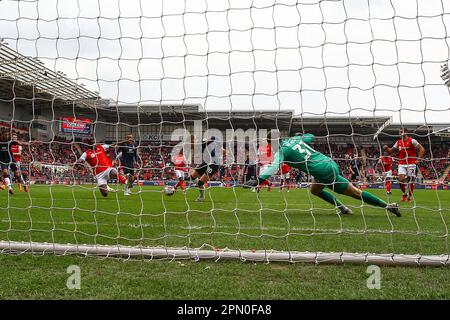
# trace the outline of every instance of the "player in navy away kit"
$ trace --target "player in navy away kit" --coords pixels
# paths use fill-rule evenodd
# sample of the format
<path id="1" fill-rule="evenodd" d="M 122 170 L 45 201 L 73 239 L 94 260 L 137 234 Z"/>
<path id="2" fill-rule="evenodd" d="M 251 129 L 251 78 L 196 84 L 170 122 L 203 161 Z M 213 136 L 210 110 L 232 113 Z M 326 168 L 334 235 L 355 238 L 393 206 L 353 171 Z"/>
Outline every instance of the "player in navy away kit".
<path id="1" fill-rule="evenodd" d="M 201 164 L 191 170 L 190 175 L 191 180 L 198 179 L 197 185 L 199 190 L 199 197 L 195 200 L 202 203 L 205 199 L 205 184 L 219 171 L 222 160 L 223 147 L 221 142 L 217 142 L 213 135 L 210 139 L 204 140 L 202 144 L 203 154 L 203 160 Z"/>
<path id="2" fill-rule="evenodd" d="M 118 147 L 118 152 L 115 160 L 120 160 L 124 175 L 128 178 L 128 185 L 125 186 L 125 195 L 130 195 L 129 189 L 133 186 L 133 182 L 134 182 L 136 178 L 135 173 L 135 167 L 138 162 L 138 147 L 135 142 L 132 134 L 127 134 L 127 141 L 123 144 Z"/>
<path id="3" fill-rule="evenodd" d="M 1 134 L 0 145 L 0 165 L 3 179 L 10 194 L 13 194 L 13 190 L 11 184 L 10 174 L 9 170 L 14 173 L 15 179 L 24 185 L 24 182 L 21 175 L 20 170 L 16 164 L 13 155 L 12 146 L 18 144 L 18 141 L 13 141 L 9 139 L 9 135 L 6 131 Z"/>

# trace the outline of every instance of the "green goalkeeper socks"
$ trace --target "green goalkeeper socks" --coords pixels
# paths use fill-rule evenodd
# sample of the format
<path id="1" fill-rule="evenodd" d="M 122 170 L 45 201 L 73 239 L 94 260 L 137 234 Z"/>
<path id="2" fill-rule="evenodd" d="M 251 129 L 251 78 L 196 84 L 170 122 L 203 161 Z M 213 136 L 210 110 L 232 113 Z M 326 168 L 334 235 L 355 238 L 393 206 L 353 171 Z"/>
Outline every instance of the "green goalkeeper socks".
<path id="1" fill-rule="evenodd" d="M 370 193 L 366 191 L 362 191 L 361 196 L 362 200 L 366 203 L 376 206 L 384 208 L 387 206 L 386 202 L 377 197 Z"/>
<path id="2" fill-rule="evenodd" d="M 327 191 L 323 190 L 322 191 L 318 196 L 322 199 L 331 204 L 337 207 L 341 207 L 342 205 L 342 204 L 334 195 Z"/>

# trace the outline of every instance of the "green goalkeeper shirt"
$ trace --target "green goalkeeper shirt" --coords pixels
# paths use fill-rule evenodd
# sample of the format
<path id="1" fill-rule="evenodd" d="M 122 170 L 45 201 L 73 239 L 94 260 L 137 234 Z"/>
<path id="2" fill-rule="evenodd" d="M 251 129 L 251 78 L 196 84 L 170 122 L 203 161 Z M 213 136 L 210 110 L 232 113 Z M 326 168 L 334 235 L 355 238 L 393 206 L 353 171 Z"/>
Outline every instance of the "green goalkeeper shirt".
<path id="1" fill-rule="evenodd" d="M 278 171 L 283 162 L 292 167 L 297 168 L 304 172 L 313 176 L 319 180 L 327 180 L 330 176 L 330 165 L 336 169 L 335 163 L 332 159 L 317 151 L 307 144 L 310 143 L 314 140 L 314 134 L 304 134 L 306 135 L 292 137 L 282 140 L 279 147 L 279 151 L 275 155 L 272 163 L 264 172 L 260 177 L 262 179 L 267 179 Z M 335 175 L 337 171 L 333 170 Z"/>

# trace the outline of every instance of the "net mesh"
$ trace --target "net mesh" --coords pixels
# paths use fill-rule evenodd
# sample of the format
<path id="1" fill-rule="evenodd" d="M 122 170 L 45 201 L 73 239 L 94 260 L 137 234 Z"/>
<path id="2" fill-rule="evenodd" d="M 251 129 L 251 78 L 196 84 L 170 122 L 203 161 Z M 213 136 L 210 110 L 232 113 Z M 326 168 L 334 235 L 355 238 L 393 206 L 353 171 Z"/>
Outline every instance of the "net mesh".
<path id="1" fill-rule="evenodd" d="M 13 183 L 15 194 L 0 193 L 0 239 L 6 243 L 1 250 L 12 251 L 11 242 L 89 245 L 200 249 L 269 252 L 361 252 L 448 255 L 449 205 L 447 191 L 449 170 L 448 137 L 450 102 L 446 64 L 449 58 L 450 3 L 442 0 L 418 0 L 411 2 L 387 0 L 353 1 L 264 0 L 194 1 L 63 1 L 59 0 L 19 1 L 0 1 L 0 126 L 10 135 L 16 133 L 23 148 L 19 168 L 31 187 L 28 193 L 18 193 L 18 180 Z M 311 194 L 308 187 L 314 178 L 297 170 L 291 170 L 288 176 L 274 175 L 272 191 L 252 192 L 241 188 L 252 157 L 263 144 L 263 130 L 277 129 L 283 138 L 298 133 L 314 133 L 317 137 L 312 147 L 335 160 L 343 174 L 388 202 L 399 200 L 401 193 L 396 189 L 397 163 L 394 155 L 393 195 L 384 194 L 385 180 L 379 162 L 384 145 L 392 146 L 398 138 L 398 130 L 405 128 L 426 150 L 425 159 L 418 165 L 417 190 L 410 204 L 402 204 L 403 217 L 399 219 L 386 211 L 343 196 L 338 196 L 355 213 L 350 217 L 338 215 L 339 210 Z M 101 197 L 91 167 L 73 164 L 89 146 L 106 143 L 113 146 L 108 155 L 113 159 L 129 133 L 133 134 L 137 144 L 136 181 L 130 196 L 123 195 L 124 186 L 111 176 L 108 197 Z M 171 151 L 181 146 L 189 156 L 185 167 L 195 167 L 203 138 L 219 137 L 224 146 L 224 164 L 208 185 L 205 203 L 195 203 L 198 192 L 195 184 L 186 182 L 189 190 L 169 196 L 162 192 L 163 186 L 177 183 Z M 4 179 L 15 171 L 5 167 Z M 256 160 L 257 170 L 264 164 Z"/>

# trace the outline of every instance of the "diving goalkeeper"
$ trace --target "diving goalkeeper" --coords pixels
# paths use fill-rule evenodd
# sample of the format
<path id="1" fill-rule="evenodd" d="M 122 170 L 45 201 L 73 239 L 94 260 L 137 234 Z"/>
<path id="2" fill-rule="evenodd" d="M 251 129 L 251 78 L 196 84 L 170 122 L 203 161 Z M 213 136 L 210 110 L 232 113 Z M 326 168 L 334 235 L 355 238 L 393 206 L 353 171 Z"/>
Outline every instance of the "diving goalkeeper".
<path id="1" fill-rule="evenodd" d="M 268 167 L 264 173 L 259 176 L 258 180 L 251 180 L 245 183 L 243 187 L 254 187 L 267 184 L 268 178 L 277 173 L 282 163 L 285 163 L 292 167 L 297 168 L 306 173 L 313 176 L 315 181 L 311 186 L 311 193 L 317 196 L 338 208 L 342 214 L 352 214 L 351 209 L 342 204 L 333 194 L 323 189 L 327 187 L 336 192 L 357 199 L 374 206 L 385 208 L 390 212 L 399 217 L 401 216 L 397 203 L 389 204 L 377 197 L 366 191 L 362 191 L 357 188 L 341 175 L 337 163 L 330 158 L 312 148 L 308 144 L 314 140 L 314 135 L 310 134 L 306 134 L 302 136 L 298 135 L 281 141 L 279 150 L 275 155 L 272 164 Z"/>

